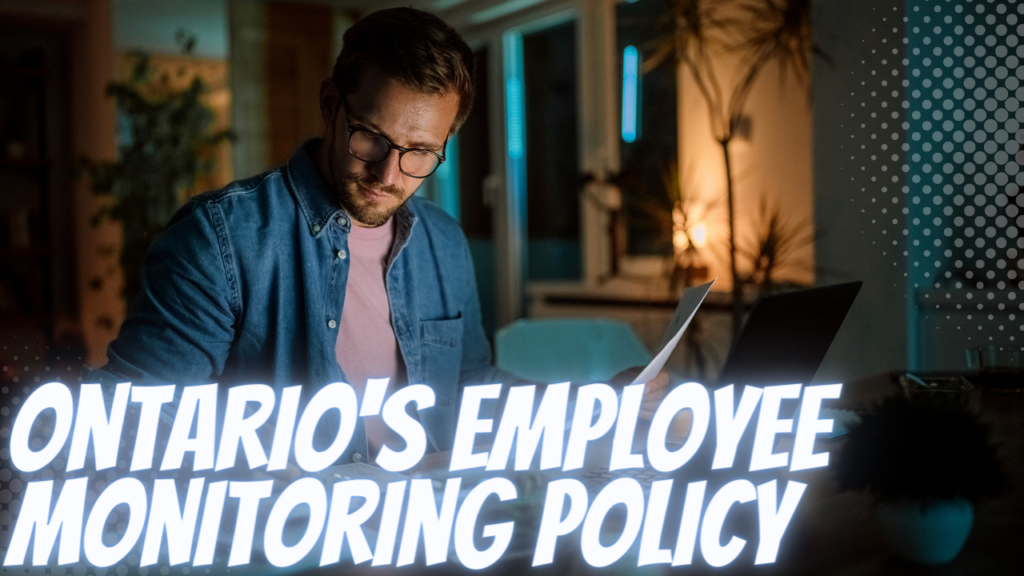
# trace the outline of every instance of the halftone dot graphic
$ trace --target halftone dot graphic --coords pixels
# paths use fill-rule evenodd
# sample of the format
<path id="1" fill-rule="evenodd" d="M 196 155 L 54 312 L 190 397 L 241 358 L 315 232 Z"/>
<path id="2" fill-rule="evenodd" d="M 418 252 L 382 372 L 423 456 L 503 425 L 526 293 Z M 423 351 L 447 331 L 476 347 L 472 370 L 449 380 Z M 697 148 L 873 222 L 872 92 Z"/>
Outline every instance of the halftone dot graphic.
<path id="1" fill-rule="evenodd" d="M 1024 195 L 1019 193 L 1024 177 L 1021 173 L 1024 112 L 1021 108 L 1024 48 L 1018 39 L 1024 32 L 1024 4 L 1015 0 L 996 4 L 980 0 L 906 3 L 900 26 L 891 22 L 901 16 L 880 14 L 876 36 L 861 40 L 874 47 L 871 60 L 862 60 L 862 76 L 861 109 L 854 112 L 854 156 L 865 195 L 871 205 L 862 209 L 883 217 L 871 219 L 876 244 L 894 234 L 904 245 L 903 251 L 892 251 L 893 266 L 904 268 L 908 294 L 920 309 L 950 309 L 947 319 L 961 322 L 965 316 L 951 312 L 973 310 L 986 313 L 966 315 L 968 323 L 955 328 L 973 331 L 967 340 L 979 344 L 1016 342 L 1012 327 L 1024 332 L 1024 324 L 1011 311 L 1024 311 L 1024 303 L 1016 294 L 1024 289 Z M 891 83 L 880 81 L 876 70 L 896 63 Z M 888 186 L 900 193 L 884 202 Z M 893 109 L 886 118 L 874 111 L 880 108 Z M 903 216 L 902 220 L 888 218 L 890 210 Z M 883 145 L 875 134 L 890 133 Z"/>

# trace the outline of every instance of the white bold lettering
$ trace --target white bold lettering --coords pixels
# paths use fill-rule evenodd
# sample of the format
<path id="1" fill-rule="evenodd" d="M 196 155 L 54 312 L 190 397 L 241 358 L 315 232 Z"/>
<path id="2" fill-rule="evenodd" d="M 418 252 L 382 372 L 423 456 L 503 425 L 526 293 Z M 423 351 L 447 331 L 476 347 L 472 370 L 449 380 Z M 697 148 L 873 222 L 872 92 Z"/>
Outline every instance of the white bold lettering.
<path id="1" fill-rule="evenodd" d="M 644 520 L 637 566 L 643 566 L 657 564 L 667 564 L 672 562 L 672 556 L 671 551 L 660 547 L 665 517 L 670 498 L 673 480 L 669 479 L 652 482 Z"/>
<path id="2" fill-rule="evenodd" d="M 34 538 L 32 565 L 39 566 L 47 564 L 59 533 L 60 545 L 57 564 L 63 565 L 79 562 L 85 498 L 89 478 L 76 478 L 65 481 L 51 516 L 50 509 L 53 487 L 53 480 L 29 482 L 26 487 L 22 502 L 4 560 L 4 566 L 23 566 L 29 542 Z"/>
<path id="3" fill-rule="evenodd" d="M 792 432 L 793 424 L 792 419 L 782 419 L 778 418 L 782 399 L 792 399 L 799 398 L 802 384 L 790 384 L 788 385 L 769 386 L 764 389 L 761 405 L 761 409 L 757 424 L 754 445 L 750 465 L 750 471 L 756 471 L 787 466 L 789 458 L 789 452 L 773 453 L 776 434 Z"/>
<path id="4" fill-rule="evenodd" d="M 241 445 L 250 470 L 268 463 L 266 453 L 256 431 L 270 418 L 276 401 L 274 390 L 269 386 L 262 384 L 233 386 L 229 390 L 216 467 L 217 471 L 234 468 L 239 442 Z M 251 414 L 246 416 L 247 405 L 251 402 L 258 403 L 258 408 Z"/>
<path id="5" fill-rule="evenodd" d="M 450 462 L 450 471 L 458 471 L 486 467 L 488 460 L 487 452 L 473 453 L 476 435 L 490 433 L 493 427 L 493 419 L 479 418 L 482 400 L 499 398 L 502 384 L 489 384 L 488 385 L 468 386 L 463 389 L 461 405 L 458 416 L 456 431 Z"/>
<path id="6" fill-rule="evenodd" d="M 243 482 L 231 481 L 229 488 L 230 497 L 239 499 L 236 521 L 233 528 L 232 543 L 228 563 L 228 567 L 248 564 L 251 559 L 252 546 L 260 500 L 270 497 L 273 489 L 273 480 Z"/>
<path id="7" fill-rule="evenodd" d="M 624 387 L 621 397 L 621 404 L 617 418 L 610 459 L 609 471 L 633 468 L 642 468 L 644 464 L 642 454 L 636 454 L 632 453 L 633 440 L 645 388 L 645 384 L 635 384 Z"/>
<path id="8" fill-rule="evenodd" d="M 490 478 L 475 486 L 467 495 L 459 509 L 455 524 L 454 542 L 456 554 L 463 566 L 472 570 L 481 570 L 491 566 L 505 553 L 512 539 L 514 528 L 514 521 L 485 525 L 482 534 L 484 538 L 493 538 L 491 545 L 484 550 L 478 550 L 474 544 L 476 522 L 483 504 L 490 495 L 497 495 L 501 502 L 517 498 L 517 491 L 514 484 L 506 478 Z"/>
<path id="9" fill-rule="evenodd" d="M 739 407 L 733 413 L 734 401 L 734 385 L 730 384 L 715 391 L 716 438 L 717 444 L 712 466 L 713 470 L 731 468 L 734 462 L 738 445 L 747 427 L 761 397 L 762 389 L 751 386 L 745 386 Z"/>
<path id="10" fill-rule="evenodd" d="M 571 384 L 567 382 L 547 386 L 536 415 L 531 421 L 536 385 L 511 387 L 486 470 L 504 470 L 514 443 L 516 447 L 515 470 L 529 470 L 542 436 L 543 440 L 540 466 L 541 470 L 561 467 L 566 414 Z"/>
<path id="11" fill-rule="evenodd" d="M 688 565 L 692 562 L 693 553 L 696 545 L 697 536 L 700 525 L 702 511 L 707 481 L 702 481 L 688 483 L 672 564 L 673 566 Z"/>
<path id="12" fill-rule="evenodd" d="M 302 385 L 288 386 L 283 390 L 281 400 L 279 404 L 277 420 L 275 425 L 270 457 L 267 471 L 285 470 L 287 466 L 293 438 L 299 402 L 302 389 Z"/>
<path id="13" fill-rule="evenodd" d="M 709 395 L 705 387 L 697 382 L 689 382 L 676 387 L 664 398 L 655 413 L 648 434 L 648 457 L 653 468 L 662 472 L 672 472 L 686 464 L 697 451 L 703 442 L 709 427 L 711 411 Z M 668 450 L 666 443 L 673 422 L 679 412 L 688 408 L 693 414 L 690 432 L 683 446 L 674 451 Z"/>
<path id="14" fill-rule="evenodd" d="M 131 387 L 131 383 L 121 383 L 116 386 L 110 414 L 108 419 L 101 384 L 81 384 L 78 405 L 67 470 L 74 471 L 83 468 L 90 439 L 93 443 L 95 470 L 102 470 L 116 466 L 122 430 Z"/>
<path id="15" fill-rule="evenodd" d="M 10 451 L 12 463 L 17 469 L 28 472 L 34 472 L 47 466 L 64 447 L 71 429 L 74 412 L 72 396 L 67 386 L 58 382 L 51 382 L 39 387 L 26 399 L 18 413 L 12 430 Z M 40 414 L 47 409 L 55 410 L 55 422 L 52 433 L 46 445 L 38 451 L 33 451 L 30 447 L 32 427 Z"/>
<path id="16" fill-rule="evenodd" d="M 822 399 L 838 399 L 841 394 L 842 384 L 805 386 L 801 404 L 792 456 L 790 463 L 790 470 L 795 471 L 828 466 L 829 460 L 829 452 L 813 453 L 815 438 L 818 433 L 827 433 L 832 432 L 834 424 L 833 419 L 818 419 Z"/>
<path id="17" fill-rule="evenodd" d="M 708 505 L 701 528 L 700 540 L 702 555 L 709 565 L 716 567 L 721 567 L 730 563 L 738 557 L 747 541 L 734 535 L 725 546 L 721 546 L 721 534 L 726 515 L 735 503 L 747 503 L 756 499 L 757 493 L 753 484 L 747 480 L 736 480 L 725 485 L 714 495 Z"/>
<path id="18" fill-rule="evenodd" d="M 215 458 L 217 383 L 208 385 L 188 386 L 184 388 L 161 465 L 161 471 L 180 469 L 185 453 L 190 451 L 194 453 L 193 468 L 194 472 L 214 468 Z M 197 419 L 198 414 L 195 439 L 190 437 L 193 422 Z"/>
<path id="19" fill-rule="evenodd" d="M 162 386 L 133 386 L 131 390 L 131 401 L 141 404 L 137 430 L 130 469 L 132 471 L 147 470 L 153 466 L 154 449 L 161 416 L 162 405 L 173 401 L 176 386 L 172 385 Z"/>
<path id="20" fill-rule="evenodd" d="M 406 412 L 406 408 L 409 403 L 414 402 L 418 411 L 433 407 L 435 403 L 435 393 L 429 386 L 418 384 L 403 387 L 394 393 L 385 403 L 382 415 L 385 423 L 400 436 L 404 439 L 406 446 L 402 451 L 396 451 L 385 444 L 380 450 L 376 463 L 386 470 L 397 472 L 405 471 L 419 463 L 426 451 L 427 439 L 425 431 L 421 423 Z"/>
<path id="21" fill-rule="evenodd" d="M 763 564 L 775 562 L 784 533 L 790 522 L 807 485 L 799 482 L 788 481 L 782 501 L 776 510 L 775 504 L 777 500 L 776 479 L 758 486 L 758 501 L 760 534 L 758 547 L 755 559 L 755 564 Z"/>
<path id="22" fill-rule="evenodd" d="M 577 399 L 564 462 L 563 471 L 569 471 L 581 468 L 584 463 L 587 444 L 605 435 L 615 423 L 618 409 L 618 396 L 610 385 L 597 383 L 581 386 L 577 392 Z M 599 405 L 599 415 L 595 421 L 594 417 L 595 407 Z"/>
<path id="23" fill-rule="evenodd" d="M 461 482 L 461 478 L 449 478 L 446 483 L 440 511 L 436 507 L 432 479 L 415 479 L 410 482 L 409 497 L 397 567 L 405 566 L 414 563 L 420 533 L 422 531 L 425 554 L 426 566 L 446 562 Z"/>
<path id="24" fill-rule="evenodd" d="M 278 567 L 293 566 L 310 552 L 320 537 L 327 514 L 327 503 L 326 492 L 322 483 L 316 478 L 302 478 L 290 484 L 277 499 L 274 504 L 267 521 L 264 536 L 264 553 L 271 564 Z M 305 531 L 299 541 L 292 545 L 286 545 L 283 540 L 285 525 L 293 509 L 304 504 L 308 507 L 309 513 Z"/>
<path id="25" fill-rule="evenodd" d="M 581 524 L 586 516 L 589 498 L 584 485 L 578 479 L 566 478 L 553 481 L 548 483 L 532 566 L 538 566 L 552 563 L 558 537 L 569 534 Z M 567 499 L 569 503 L 569 510 L 562 518 Z"/>
<path id="26" fill-rule="evenodd" d="M 180 508 L 176 484 L 174 479 L 157 479 L 154 483 L 153 496 L 144 541 L 140 567 L 150 566 L 158 562 L 163 536 L 166 530 L 169 566 L 187 562 L 190 558 L 205 478 L 191 478 L 187 489 L 184 512 Z"/>
<path id="27" fill-rule="evenodd" d="M 357 400 L 355 392 L 348 383 L 334 383 L 321 388 L 311 399 L 301 417 L 295 436 L 295 457 L 299 467 L 308 472 L 318 472 L 334 464 L 348 447 L 355 430 L 357 415 Z M 323 451 L 317 451 L 313 446 L 314 433 L 323 415 L 330 409 L 338 409 L 340 421 L 337 434 L 331 445 Z"/>
<path id="28" fill-rule="evenodd" d="M 84 534 L 83 545 L 86 558 L 90 563 L 98 567 L 108 567 L 120 562 L 135 546 L 145 527 L 147 512 L 147 496 L 144 486 L 137 478 L 127 477 L 115 481 L 107 486 L 96 500 L 89 515 Z M 117 543 L 108 547 L 102 539 L 109 515 L 121 504 L 126 504 L 129 509 L 129 519 L 123 535 Z"/>
<path id="29" fill-rule="evenodd" d="M 384 507 L 382 511 L 372 566 L 388 565 L 392 563 L 394 548 L 404 500 L 407 481 L 390 482 L 386 490 Z"/>
<path id="30" fill-rule="evenodd" d="M 635 478 L 624 477 L 612 481 L 603 488 L 595 498 L 584 522 L 580 540 L 583 557 L 588 564 L 598 568 L 608 566 L 620 559 L 632 545 L 638 535 L 643 521 L 644 511 L 643 489 Z M 601 528 L 608 513 L 612 507 L 619 504 L 626 505 L 626 518 L 621 534 L 613 544 L 605 547 L 601 542 Z"/>
<path id="31" fill-rule="evenodd" d="M 380 487 L 376 482 L 366 479 L 358 479 L 338 482 L 333 485 L 330 512 L 328 518 L 324 542 L 321 555 L 320 566 L 339 562 L 343 543 L 347 538 L 354 564 L 360 564 L 372 558 L 372 552 L 361 526 L 375 513 L 380 500 Z M 363 503 L 354 511 L 350 511 L 352 497 L 363 498 Z"/>
<path id="32" fill-rule="evenodd" d="M 207 492 L 196 550 L 192 565 L 195 567 L 209 565 L 213 562 L 228 486 L 228 481 L 220 481 L 209 484 Z"/>

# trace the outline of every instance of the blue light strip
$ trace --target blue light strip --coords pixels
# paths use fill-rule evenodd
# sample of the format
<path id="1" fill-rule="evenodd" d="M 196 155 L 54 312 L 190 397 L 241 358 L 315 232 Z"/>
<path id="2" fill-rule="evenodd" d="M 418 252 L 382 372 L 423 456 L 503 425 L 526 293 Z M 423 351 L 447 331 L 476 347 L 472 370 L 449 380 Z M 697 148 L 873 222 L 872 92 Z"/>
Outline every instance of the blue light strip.
<path id="1" fill-rule="evenodd" d="M 456 220 L 460 222 L 460 200 L 458 170 L 459 157 L 458 153 L 459 147 L 458 134 L 456 133 L 449 138 L 446 149 L 446 161 L 439 166 L 436 173 L 439 181 L 439 203 L 443 210 Z"/>
<path id="2" fill-rule="evenodd" d="M 526 203 L 526 153 L 528 144 L 525 126 L 527 112 L 525 98 L 524 68 L 522 34 L 515 30 L 504 32 L 502 49 L 506 132 L 506 191 L 504 209 L 508 228 L 503 241 L 504 253 L 498 259 L 503 269 L 498 276 L 506 284 L 499 296 L 502 314 L 509 319 L 522 317 L 525 275 L 528 269 L 527 250 L 528 241 Z"/>
<path id="3" fill-rule="evenodd" d="M 507 109 L 506 113 L 508 125 L 507 135 L 508 139 L 508 153 L 511 159 L 518 160 L 523 156 L 523 107 L 521 82 L 519 78 L 513 77 L 507 80 L 506 85 L 507 97 L 506 101 Z"/>
<path id="4" fill-rule="evenodd" d="M 624 141 L 628 143 L 634 142 L 638 135 L 638 85 L 639 55 L 637 49 L 633 46 L 627 46 L 624 50 L 623 61 L 622 118 L 621 134 Z"/>

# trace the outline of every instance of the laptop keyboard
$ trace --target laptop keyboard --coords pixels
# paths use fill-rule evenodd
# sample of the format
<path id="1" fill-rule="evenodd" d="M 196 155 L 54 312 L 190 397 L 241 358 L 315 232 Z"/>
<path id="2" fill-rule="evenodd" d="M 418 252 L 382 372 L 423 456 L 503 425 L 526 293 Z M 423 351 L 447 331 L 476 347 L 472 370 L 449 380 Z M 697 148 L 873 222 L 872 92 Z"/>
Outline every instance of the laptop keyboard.
<path id="1" fill-rule="evenodd" d="M 612 471 L 604 467 L 597 467 L 585 471 L 579 478 L 589 492 L 596 493 L 613 480 L 624 477 L 633 478 L 641 484 L 645 495 L 648 494 L 652 483 L 656 481 L 670 479 L 670 475 L 651 468 L 634 468 Z"/>

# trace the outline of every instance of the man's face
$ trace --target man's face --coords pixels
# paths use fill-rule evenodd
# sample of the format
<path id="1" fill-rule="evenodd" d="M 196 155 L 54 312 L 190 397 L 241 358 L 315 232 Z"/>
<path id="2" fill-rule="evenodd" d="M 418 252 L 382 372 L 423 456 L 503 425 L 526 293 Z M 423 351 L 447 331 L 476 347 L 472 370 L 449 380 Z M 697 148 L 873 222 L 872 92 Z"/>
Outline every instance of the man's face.
<path id="1" fill-rule="evenodd" d="M 360 227 L 375 227 L 384 224 L 404 202 L 410 198 L 423 180 L 403 174 L 400 168 L 400 151 L 392 148 L 384 158 L 376 162 L 365 162 L 350 154 L 349 126 L 383 135 L 394 145 L 406 148 L 427 150 L 441 154 L 458 110 L 459 98 L 456 94 L 429 95 L 407 87 L 371 68 L 363 73 L 356 90 L 344 97 L 328 79 L 321 87 L 321 111 L 327 126 L 321 157 L 328 180 L 334 187 L 339 201 Z M 410 158 L 402 165 L 408 169 Z"/>

